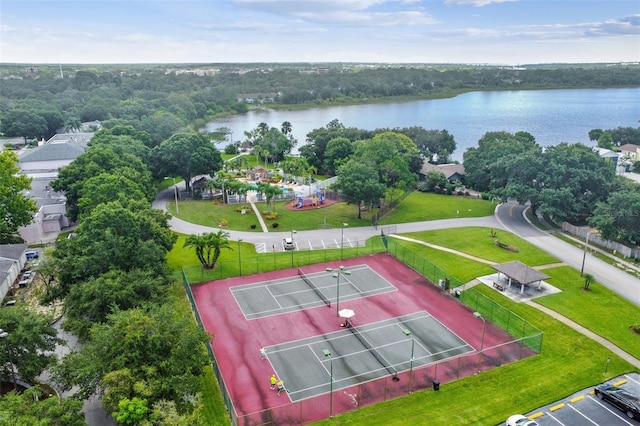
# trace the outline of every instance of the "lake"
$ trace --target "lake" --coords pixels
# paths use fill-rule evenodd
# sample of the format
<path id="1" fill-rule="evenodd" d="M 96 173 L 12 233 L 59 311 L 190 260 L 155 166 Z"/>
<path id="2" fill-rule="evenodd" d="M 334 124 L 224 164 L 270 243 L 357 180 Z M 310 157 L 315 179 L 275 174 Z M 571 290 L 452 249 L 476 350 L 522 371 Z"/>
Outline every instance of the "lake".
<path id="1" fill-rule="evenodd" d="M 640 118 L 640 88 L 617 88 L 613 89 L 591 89 L 473 92 L 446 99 L 413 101 L 409 102 L 316 108 L 299 111 L 255 110 L 242 115 L 228 117 L 208 123 L 207 131 L 227 126 L 232 132 L 232 141 L 244 140 L 244 132 L 256 128 L 261 121 L 279 129 L 283 121 L 289 121 L 299 147 L 305 144 L 307 135 L 311 130 L 326 126 L 331 120 L 338 119 L 344 126 L 370 130 L 382 128 L 398 128 L 420 126 L 426 129 L 446 130 L 454 136 L 457 148 L 451 158 L 460 161 L 465 150 L 476 145 L 478 141 L 487 131 L 506 131 L 512 134 L 522 130 L 531 133 L 540 146 L 552 146 L 563 142 L 596 145 L 588 139 L 588 132 L 594 128 L 609 129 L 620 127 L 638 127 Z"/>

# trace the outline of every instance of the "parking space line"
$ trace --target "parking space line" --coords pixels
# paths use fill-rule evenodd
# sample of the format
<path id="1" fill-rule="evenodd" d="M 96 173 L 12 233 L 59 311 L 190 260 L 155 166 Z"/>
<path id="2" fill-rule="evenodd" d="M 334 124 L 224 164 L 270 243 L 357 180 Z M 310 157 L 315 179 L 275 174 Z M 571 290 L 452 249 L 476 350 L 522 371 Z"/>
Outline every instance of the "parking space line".
<path id="1" fill-rule="evenodd" d="M 623 376 L 628 379 L 626 380 L 632 381 L 632 382 L 640 384 L 640 381 L 636 380 L 633 378 L 627 375 Z"/>
<path id="2" fill-rule="evenodd" d="M 620 412 L 612 410 L 609 406 L 608 404 L 605 404 L 600 401 L 597 397 L 591 397 L 591 399 L 601 407 L 624 422 L 629 425 L 634 425 L 628 421 L 623 417 L 619 414 Z"/>
<path id="3" fill-rule="evenodd" d="M 595 422 L 588 417 L 580 411 L 574 407 L 572 406 L 568 406 L 569 408 L 574 410 L 574 412 L 580 415 L 585 419 L 591 423 L 597 426 L 598 426 L 598 423 Z"/>
<path id="4" fill-rule="evenodd" d="M 556 422 L 562 426 L 567 426 L 559 420 L 550 413 L 547 413 L 549 417 L 550 417 Z"/>
<path id="5" fill-rule="evenodd" d="M 309 250 L 313 250 L 313 245 L 312 247 L 311 241 L 308 241 Z"/>

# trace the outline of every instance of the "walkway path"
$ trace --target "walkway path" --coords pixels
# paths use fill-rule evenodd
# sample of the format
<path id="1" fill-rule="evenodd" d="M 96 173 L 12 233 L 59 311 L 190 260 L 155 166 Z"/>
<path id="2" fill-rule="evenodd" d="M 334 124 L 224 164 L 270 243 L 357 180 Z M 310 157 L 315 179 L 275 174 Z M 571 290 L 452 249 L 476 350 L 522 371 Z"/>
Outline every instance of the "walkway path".
<path id="1" fill-rule="evenodd" d="M 266 224 L 263 219 L 262 215 L 254 202 L 250 202 L 250 204 L 261 226 L 262 231 L 266 233 L 269 232 L 268 228 Z"/>
<path id="2" fill-rule="evenodd" d="M 589 338 L 604 346 L 612 352 L 631 364 L 640 370 L 640 360 L 617 346 L 608 340 L 555 311 L 537 303 L 531 300 L 527 300 L 523 302 L 549 315 Z M 439 250 L 444 251 L 479 262 L 495 266 L 496 262 L 491 261 L 473 256 L 463 252 L 422 241 L 398 235 L 389 235 L 391 237 L 423 245 Z M 564 263 L 552 263 L 554 264 L 541 265 L 535 269 L 542 269 L 551 267 L 566 266 Z M 481 283 L 478 279 L 465 284 L 465 289 L 467 289 Z"/>
<path id="3" fill-rule="evenodd" d="M 525 303 L 551 316 L 555 319 L 562 322 L 580 333 L 602 345 L 640 370 L 640 359 L 636 358 L 623 350 L 608 340 L 575 322 L 563 316 L 557 312 L 533 301 L 526 301 Z"/>

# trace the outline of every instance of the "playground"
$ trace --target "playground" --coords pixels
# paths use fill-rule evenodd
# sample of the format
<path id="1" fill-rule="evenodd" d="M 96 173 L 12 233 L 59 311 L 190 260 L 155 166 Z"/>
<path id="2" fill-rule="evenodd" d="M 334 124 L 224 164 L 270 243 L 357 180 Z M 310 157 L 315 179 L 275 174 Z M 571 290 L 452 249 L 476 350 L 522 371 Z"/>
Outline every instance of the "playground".
<path id="1" fill-rule="evenodd" d="M 212 344 L 223 393 L 233 404 L 232 417 L 240 424 L 303 424 L 434 386 L 535 354 L 497 326 L 479 319 L 470 308 L 388 254 L 378 254 L 339 262 L 305 266 L 303 271 L 295 268 L 198 284 L 191 287 L 199 315 L 205 328 L 213 337 Z M 279 395 L 269 386 L 272 374 L 283 381 L 286 391 Z M 341 312 L 352 310 L 347 328 Z M 262 360 L 260 348 L 267 350 Z"/>

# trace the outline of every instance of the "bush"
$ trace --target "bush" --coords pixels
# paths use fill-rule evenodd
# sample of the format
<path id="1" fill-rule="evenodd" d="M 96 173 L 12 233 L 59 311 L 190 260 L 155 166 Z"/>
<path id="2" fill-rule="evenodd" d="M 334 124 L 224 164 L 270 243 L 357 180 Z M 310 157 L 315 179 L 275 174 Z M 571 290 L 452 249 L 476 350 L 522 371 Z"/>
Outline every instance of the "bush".
<path id="1" fill-rule="evenodd" d="M 277 228 L 279 225 L 279 223 L 275 222 L 270 226 L 273 228 Z"/>
<path id="2" fill-rule="evenodd" d="M 224 227 L 228 226 L 228 220 L 226 219 L 222 219 L 219 224 L 220 227 Z"/>
<path id="3" fill-rule="evenodd" d="M 257 226 L 256 224 L 252 224 L 251 226 L 250 224 L 250 229 L 254 230 L 255 228 L 256 230 Z"/>
<path id="4" fill-rule="evenodd" d="M 227 154 L 239 154 L 238 147 L 236 144 L 229 144 L 231 145 L 227 145 L 224 149 L 224 153 Z"/>

